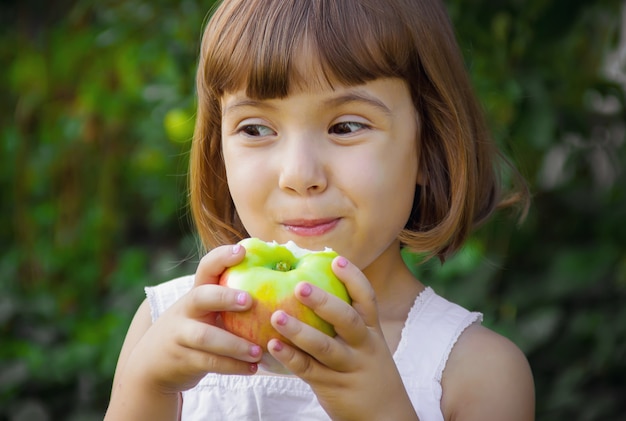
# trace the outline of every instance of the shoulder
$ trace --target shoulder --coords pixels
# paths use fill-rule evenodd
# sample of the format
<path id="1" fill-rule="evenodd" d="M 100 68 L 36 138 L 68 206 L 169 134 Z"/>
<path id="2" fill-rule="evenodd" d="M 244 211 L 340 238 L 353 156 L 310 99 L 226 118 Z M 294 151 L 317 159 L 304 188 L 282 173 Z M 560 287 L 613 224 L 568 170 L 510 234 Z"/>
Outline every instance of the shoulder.
<path id="1" fill-rule="evenodd" d="M 483 421 L 496 420 L 525 421 L 534 420 L 535 405 L 534 386 L 531 370 L 526 357 L 518 347 L 508 339 L 478 324 L 474 324 L 467 328 L 459 338 L 450 355 L 442 379 L 443 394 L 442 407 L 446 420 L 461 421 L 479 420 Z"/>

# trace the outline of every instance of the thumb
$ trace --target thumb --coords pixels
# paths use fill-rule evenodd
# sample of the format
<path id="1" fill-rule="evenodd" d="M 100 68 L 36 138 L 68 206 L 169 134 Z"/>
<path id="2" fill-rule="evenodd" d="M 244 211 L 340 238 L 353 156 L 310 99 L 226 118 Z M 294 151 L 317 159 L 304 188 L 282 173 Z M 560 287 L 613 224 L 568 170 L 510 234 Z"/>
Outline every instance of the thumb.
<path id="1" fill-rule="evenodd" d="M 376 328 L 379 324 L 377 302 L 375 292 L 367 278 L 362 271 L 343 256 L 338 256 L 333 261 L 332 267 L 335 274 L 344 284 L 352 301 L 352 306 L 361 317 L 367 326 Z"/>
<path id="2" fill-rule="evenodd" d="M 218 247 L 212 250 L 201 259 L 195 274 L 194 286 L 206 284 L 217 284 L 223 272 L 228 268 L 242 261 L 245 255 L 245 248 L 238 244 L 226 245 Z"/>

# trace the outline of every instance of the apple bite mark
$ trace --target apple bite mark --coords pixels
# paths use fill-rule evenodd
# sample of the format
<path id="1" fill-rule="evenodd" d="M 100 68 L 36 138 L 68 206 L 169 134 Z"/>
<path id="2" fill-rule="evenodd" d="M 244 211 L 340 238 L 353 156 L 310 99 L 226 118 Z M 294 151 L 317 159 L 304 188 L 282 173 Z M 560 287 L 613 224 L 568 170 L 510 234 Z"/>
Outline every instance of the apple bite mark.
<path id="1" fill-rule="evenodd" d="M 333 326 L 321 318 L 312 310 L 297 299 L 294 292 L 296 285 L 303 281 L 316 286 L 351 304 L 350 298 L 344 285 L 333 273 L 331 264 L 337 253 L 328 248 L 322 251 L 313 251 L 301 248 L 292 242 L 281 244 L 274 242 L 266 242 L 256 238 L 248 238 L 239 242 L 246 250 L 246 255 L 240 263 L 227 269 L 220 278 L 220 285 L 248 292 L 254 302 L 249 310 L 241 312 L 223 312 L 222 317 L 225 329 L 262 347 L 264 351 L 264 357 L 261 362 L 262 367 L 268 371 L 281 372 L 275 365 L 282 367 L 279 363 L 268 361 L 272 358 L 267 351 L 267 344 L 273 337 L 291 345 L 289 340 L 277 332 L 270 323 L 271 316 L 275 311 L 279 310 L 312 326 L 330 336 L 336 335 Z"/>

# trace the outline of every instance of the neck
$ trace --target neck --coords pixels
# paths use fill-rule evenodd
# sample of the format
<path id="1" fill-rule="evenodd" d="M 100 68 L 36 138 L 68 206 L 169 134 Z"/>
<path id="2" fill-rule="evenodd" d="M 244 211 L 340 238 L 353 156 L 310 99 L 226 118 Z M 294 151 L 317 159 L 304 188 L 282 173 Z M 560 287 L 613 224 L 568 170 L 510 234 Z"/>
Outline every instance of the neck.
<path id="1" fill-rule="evenodd" d="M 370 282 L 376 294 L 381 322 L 382 320 L 398 317 L 404 318 L 414 301 L 416 296 L 424 289 L 424 285 L 418 280 L 413 275 L 402 259 L 400 243 L 396 240 L 371 264 L 366 268 L 363 271 Z"/>

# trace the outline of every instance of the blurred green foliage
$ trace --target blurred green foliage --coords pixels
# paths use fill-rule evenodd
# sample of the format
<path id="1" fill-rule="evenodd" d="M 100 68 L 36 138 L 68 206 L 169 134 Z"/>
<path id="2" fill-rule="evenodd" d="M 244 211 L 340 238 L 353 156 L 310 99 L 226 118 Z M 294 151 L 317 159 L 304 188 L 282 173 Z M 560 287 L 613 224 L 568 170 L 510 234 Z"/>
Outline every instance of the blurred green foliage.
<path id="1" fill-rule="evenodd" d="M 17 0 L 0 2 L 1 163 L 0 172 L 0 420 L 98 420 L 104 414 L 117 355 L 132 314 L 142 299 L 144 287 L 194 270 L 197 248 L 186 207 L 187 156 L 193 121 L 195 63 L 202 27 L 212 3 L 195 0 L 68 0 L 47 3 Z M 621 1 L 547 0 L 447 1 L 470 72 L 487 111 L 497 140 L 531 183 L 534 199 L 528 219 L 518 228 L 507 214 L 498 215 L 475 234 L 464 249 L 442 266 L 435 260 L 414 268 L 418 275 L 443 295 L 485 313 L 485 324 L 513 339 L 528 354 L 537 382 L 537 420 L 618 420 L 626 411 L 626 203 L 625 144 L 626 32 Z"/>

